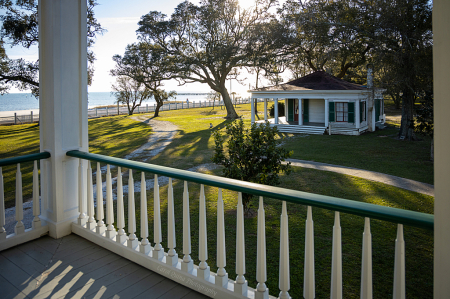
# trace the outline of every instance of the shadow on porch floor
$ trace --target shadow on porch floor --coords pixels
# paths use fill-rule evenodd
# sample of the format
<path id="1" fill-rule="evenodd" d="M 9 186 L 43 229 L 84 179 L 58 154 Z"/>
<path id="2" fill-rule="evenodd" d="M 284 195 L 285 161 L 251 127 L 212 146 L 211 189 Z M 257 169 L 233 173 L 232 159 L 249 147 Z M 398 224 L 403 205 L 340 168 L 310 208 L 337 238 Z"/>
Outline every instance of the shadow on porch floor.
<path id="1" fill-rule="evenodd" d="M 56 240 L 48 236 L 0 252 L 0 298 L 128 298 L 186 298 L 209 298 L 196 292 L 109 251 L 74 234 Z"/>

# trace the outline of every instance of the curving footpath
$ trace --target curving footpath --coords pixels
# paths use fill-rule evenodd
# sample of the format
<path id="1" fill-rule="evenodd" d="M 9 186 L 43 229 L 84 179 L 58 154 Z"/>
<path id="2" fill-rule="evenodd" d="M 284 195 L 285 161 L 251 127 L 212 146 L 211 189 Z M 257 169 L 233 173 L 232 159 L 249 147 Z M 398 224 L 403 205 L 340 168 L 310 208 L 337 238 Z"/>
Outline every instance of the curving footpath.
<path id="1" fill-rule="evenodd" d="M 434 197 L 434 186 L 429 184 L 395 176 L 372 171 L 365 170 L 349 167 L 329 164 L 311 161 L 300 160 L 294 159 L 287 159 L 291 164 L 293 166 L 308 168 L 339 173 L 343 174 L 357 177 L 390 185 L 400 188 L 420 193 Z"/>

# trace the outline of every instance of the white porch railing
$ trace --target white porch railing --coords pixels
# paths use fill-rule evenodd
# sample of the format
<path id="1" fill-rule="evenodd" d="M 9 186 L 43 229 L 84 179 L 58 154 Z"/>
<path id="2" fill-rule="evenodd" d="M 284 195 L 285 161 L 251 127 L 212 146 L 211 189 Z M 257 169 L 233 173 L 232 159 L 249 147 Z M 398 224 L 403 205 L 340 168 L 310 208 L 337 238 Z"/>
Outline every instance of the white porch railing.
<path id="1" fill-rule="evenodd" d="M 405 298 L 405 253 L 403 237 L 403 224 L 424 228 L 433 229 L 434 219 L 433 215 L 369 204 L 245 182 L 104 156 L 75 151 L 71 151 L 66 155 L 97 162 L 97 186 L 102 186 L 102 177 L 100 173 L 100 163 L 107 163 L 106 182 L 106 218 L 103 214 L 103 201 L 101 187 L 97 192 L 97 214 L 94 213 L 94 199 L 91 166 L 84 170 L 80 161 L 80 173 L 87 171 L 87 182 L 79 181 L 80 191 L 86 183 L 87 194 L 80 192 L 79 213 L 78 222 L 73 224 L 72 231 L 81 236 L 175 281 L 211 297 L 218 298 L 270 298 L 267 283 L 266 241 L 263 196 L 282 200 L 279 266 L 279 298 L 289 298 L 290 282 L 289 233 L 288 224 L 287 201 L 308 206 L 307 211 L 305 239 L 305 254 L 303 292 L 304 298 L 311 299 L 315 297 L 314 229 L 311 205 L 336 211 L 333 232 L 333 238 L 330 298 L 342 298 L 342 247 L 339 211 L 365 217 L 365 226 L 363 236 L 363 243 L 360 298 L 372 298 L 372 248 L 370 226 L 370 218 L 398 223 L 395 255 L 394 284 L 393 290 L 394 298 Z M 242 193 L 248 193 L 259 196 L 257 239 L 257 264 L 256 275 L 257 285 L 252 288 L 246 280 L 246 257 L 244 229 L 244 214 L 242 202 Z M 208 263 L 208 237 L 204 185 L 218 187 L 217 212 L 217 273 L 211 272 Z M 226 245 L 231 244 L 225 237 L 222 188 L 238 192 L 236 235 L 236 256 L 226 256 Z M 199 265 L 194 265 L 191 255 L 191 244 L 190 199 L 187 181 L 200 184 L 199 213 Z M 172 177 L 184 181 L 183 202 L 183 225 L 182 256 L 179 260 L 176 249 L 174 201 Z M 167 210 L 168 248 L 166 253 L 162 247 L 160 198 L 158 175 L 169 177 Z M 153 247 L 148 240 L 148 215 L 145 173 L 154 173 Z M 131 168 L 141 172 L 140 210 L 140 242 L 136 234 L 136 222 L 133 175 Z M 128 197 L 128 237 L 124 230 L 125 225 L 122 174 L 121 167 L 129 168 Z M 117 214 L 114 216 L 110 165 L 118 166 L 117 177 Z M 236 277 L 229 278 L 226 269 L 226 259 L 235 259 Z M 116 215 L 118 232 L 113 225 Z M 106 230 L 104 223 L 105 218 L 107 226 Z"/>
<path id="2" fill-rule="evenodd" d="M 13 158 L 0 160 L 0 251 L 37 238 L 48 232 L 48 226 L 43 223 L 39 217 L 41 213 L 40 210 L 40 199 L 39 195 L 40 185 L 39 183 L 38 160 L 49 158 L 50 154 L 46 152 L 34 154 Z M 14 232 L 9 234 L 5 228 L 6 223 L 5 206 L 5 199 L 3 173 L 2 168 L 11 165 L 16 165 L 17 169 L 16 173 L 15 188 L 15 215 L 14 220 L 18 222 L 14 225 Z M 32 188 L 33 192 L 32 199 L 32 205 L 33 219 L 31 222 L 31 227 L 26 229 L 23 221 L 24 217 L 22 176 L 20 163 L 24 163 L 34 161 L 33 170 L 33 177 Z"/>

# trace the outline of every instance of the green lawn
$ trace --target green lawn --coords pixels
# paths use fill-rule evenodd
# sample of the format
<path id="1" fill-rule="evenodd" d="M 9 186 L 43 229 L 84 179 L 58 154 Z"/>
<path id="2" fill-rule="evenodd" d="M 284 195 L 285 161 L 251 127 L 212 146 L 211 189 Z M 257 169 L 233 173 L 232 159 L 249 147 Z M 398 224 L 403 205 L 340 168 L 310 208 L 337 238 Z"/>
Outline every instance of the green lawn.
<path id="1" fill-rule="evenodd" d="M 151 133 L 151 129 L 148 125 L 133 120 L 127 116 L 118 116 L 114 117 L 107 117 L 89 120 L 89 138 L 90 152 L 119 157 L 123 157 L 134 150 L 138 148 L 147 141 L 148 137 Z M 4 126 L 0 126 L 0 157 L 1 159 L 35 153 L 39 153 L 39 125 L 35 124 L 26 125 Z M 2 172 L 4 177 L 5 195 L 5 204 L 6 208 L 14 206 L 15 190 L 15 178 L 16 166 L 3 167 Z M 23 182 L 23 192 L 24 202 L 32 199 L 32 172 L 33 162 L 29 162 L 21 165 L 22 178 Z"/>
<path id="2" fill-rule="evenodd" d="M 432 181 L 432 164 L 425 166 L 427 147 L 424 142 L 402 142 L 392 138 L 395 130 L 391 129 L 358 136 L 313 136 L 289 138 L 284 144 L 293 149 L 295 158 L 338 164 L 379 171 L 427 182 Z M 429 213 L 433 213 L 433 198 L 387 185 L 340 174 L 296 167 L 289 177 L 283 174 L 281 187 Z M 180 132 L 164 152 L 151 159 L 151 163 L 184 169 L 205 163 L 210 163 L 214 144 L 208 124 L 213 123 L 214 130 L 225 128 L 225 110 L 216 107 L 173 111 L 162 111 L 158 120 L 169 120 L 178 126 Z M 124 116 L 90 120 L 89 127 L 91 152 L 119 157 L 123 157 L 146 141 L 151 131 L 148 126 Z M 405 226 L 406 258 L 406 286 L 408 298 L 431 298 L 433 287 L 433 232 Z M 392 297 L 393 264 L 396 233 L 396 224 L 372 220 L 374 298 Z M 363 217 L 341 214 L 344 285 L 344 298 L 359 298 L 362 237 L 364 221 Z M 313 208 L 313 217 L 315 229 L 316 298 L 329 298 L 332 232 L 334 212 Z M 304 230 L 306 207 L 288 203 L 290 245 L 291 297 L 302 297 L 304 247 Z M 271 295 L 278 296 L 279 227 L 281 204 L 278 200 L 265 199 L 268 271 L 268 285 Z M 0 135 L 9 136 L 0 140 L 0 156 L 5 158 L 39 151 L 38 129 L 36 125 L 0 127 Z M 236 278 L 234 263 L 236 232 L 236 206 L 237 196 L 235 192 L 224 191 L 227 247 L 227 271 L 231 280 Z M 256 217 L 245 218 L 247 278 L 251 287 L 256 287 Z M 215 261 L 216 239 L 216 211 L 217 189 L 206 187 L 208 224 L 209 265 L 212 271 L 216 271 Z M 199 185 L 189 184 L 191 203 L 192 258 L 198 263 L 198 209 Z M 182 182 L 176 180 L 174 185 L 177 233 L 177 252 L 182 258 Z M 161 207 L 163 226 L 163 240 L 167 235 L 167 186 L 161 186 Z M 153 220 L 153 192 L 148 192 L 149 231 L 152 232 Z M 244 115 L 244 122 L 249 125 L 250 105 L 237 105 L 238 114 Z M 408 161 L 394 156 L 401 151 L 397 148 L 408 151 Z M 372 154 L 370 160 L 355 152 L 368 152 L 372 149 L 376 154 Z M 139 230 L 139 194 L 136 194 L 137 221 Z M 13 176 L 8 182 L 14 182 L 13 170 L 7 171 L 4 176 Z M 216 168 L 211 174 L 220 175 L 222 170 Z M 423 176 L 413 172 L 417 172 L 423 167 Z M 163 247 L 167 250 L 167 242 L 163 241 Z M 258 108 L 262 112 L 263 105 Z"/>

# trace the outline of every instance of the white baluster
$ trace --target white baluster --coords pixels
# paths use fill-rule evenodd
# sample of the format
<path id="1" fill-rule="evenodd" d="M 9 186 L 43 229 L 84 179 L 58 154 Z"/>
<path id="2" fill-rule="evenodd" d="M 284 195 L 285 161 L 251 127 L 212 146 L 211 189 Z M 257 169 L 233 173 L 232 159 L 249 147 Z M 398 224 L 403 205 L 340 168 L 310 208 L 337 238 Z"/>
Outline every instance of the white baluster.
<path id="1" fill-rule="evenodd" d="M 288 219 L 286 203 L 284 200 L 282 203 L 282 210 L 280 228 L 280 249 L 279 280 L 279 287 L 280 289 L 279 298 L 285 299 L 291 298 L 289 294 L 290 284 L 290 276 L 289 253 L 289 240 Z"/>
<path id="2" fill-rule="evenodd" d="M 178 255 L 175 250 L 176 244 L 175 226 L 174 207 L 173 189 L 172 182 L 172 178 L 169 178 L 168 195 L 168 245 L 169 249 L 168 254 L 166 257 L 166 263 L 176 268 L 178 261 Z"/>
<path id="3" fill-rule="evenodd" d="M 151 248 L 150 244 L 148 240 L 148 216 L 146 188 L 145 173 L 141 171 L 141 189 L 140 210 L 141 218 L 141 233 L 140 252 L 146 255 L 150 253 Z"/>
<path id="4" fill-rule="evenodd" d="M 136 230 L 135 205 L 134 188 L 134 181 L 132 171 L 133 170 L 129 169 L 128 193 L 128 228 L 129 236 L 127 242 L 127 246 L 130 248 L 137 250 L 139 244 L 137 238 L 135 234 Z"/>
<path id="5" fill-rule="evenodd" d="M 116 236 L 116 242 L 123 244 L 127 241 L 127 237 L 124 229 L 125 225 L 124 209 L 123 192 L 123 183 L 122 178 L 121 167 L 118 167 L 117 184 L 117 222 L 118 232 Z"/>
<path id="6" fill-rule="evenodd" d="M 78 225 L 84 226 L 86 223 L 86 209 L 85 205 L 86 197 L 85 190 L 84 173 L 83 160 L 79 159 L 78 180 L 78 207 L 79 215 L 77 221 Z"/>
<path id="7" fill-rule="evenodd" d="M 35 229 L 41 227 L 41 221 L 39 217 L 40 215 L 40 211 L 39 190 L 39 176 L 38 171 L 37 160 L 34 161 L 33 176 L 33 214 L 34 218 L 32 224 L 32 228 Z"/>
<path id="8" fill-rule="evenodd" d="M 88 220 L 86 225 L 88 229 L 92 231 L 95 230 L 96 225 L 94 215 L 95 217 L 95 212 L 93 190 L 93 185 L 92 172 L 91 163 L 92 162 L 88 161 L 87 176 L 87 202 Z"/>
<path id="9" fill-rule="evenodd" d="M 202 183 L 200 187 L 199 211 L 199 258 L 200 262 L 199 267 L 197 271 L 197 277 L 204 278 L 202 279 L 208 280 L 210 275 L 210 268 L 206 262 L 208 258 L 207 245 L 207 237 L 206 214 L 206 208 L 205 197 L 204 186 Z"/>
<path id="10" fill-rule="evenodd" d="M 96 183 L 97 195 L 96 199 L 97 207 L 97 220 L 96 233 L 102 235 L 104 234 L 105 230 L 105 226 L 103 220 L 104 217 L 103 202 L 102 179 L 100 163 L 98 161 L 97 164 Z"/>
<path id="11" fill-rule="evenodd" d="M 154 180 L 154 241 L 155 245 L 153 251 L 153 257 L 161 261 L 164 256 L 164 250 L 160 244 L 162 240 L 161 227 L 160 203 L 159 188 L 158 177 L 155 173 Z"/>
<path id="12" fill-rule="evenodd" d="M 307 215 L 306 224 L 305 231 L 306 229 L 305 244 L 304 277 L 304 290 L 303 295 L 305 299 L 311 299 L 315 298 L 315 279 L 314 256 L 314 226 L 312 218 L 312 209 L 309 205 L 307 208 Z"/>
<path id="13" fill-rule="evenodd" d="M 331 286 L 330 295 L 330 299 L 343 299 L 342 292 L 342 246 L 341 235 L 340 216 L 340 212 L 335 212 L 335 220 L 333 230 L 332 260 Z"/>
<path id="14" fill-rule="evenodd" d="M 224 212 L 224 204 L 222 196 L 222 190 L 220 187 L 218 190 L 217 215 L 217 265 L 218 269 L 217 274 L 215 278 L 215 284 L 227 288 L 228 282 L 228 275 L 225 269 L 226 263 L 225 233 Z"/>
<path id="15" fill-rule="evenodd" d="M 258 282 L 255 294 L 255 299 L 267 299 L 269 295 L 269 290 L 265 283 L 267 279 L 266 253 L 266 247 L 265 224 L 265 214 L 263 201 L 263 197 L 259 197 L 258 221 L 257 234 L 257 261 L 256 278 Z M 289 270 L 289 263 L 288 265 L 288 272 Z"/>
<path id="16" fill-rule="evenodd" d="M 0 167 L 0 240 L 5 240 L 7 234 L 5 228 L 4 229 L 6 219 L 5 214 L 5 209 L 4 190 L 4 182 L 2 172 L 2 167 Z"/>
<path id="17" fill-rule="evenodd" d="M 183 254 L 184 254 L 183 258 L 183 262 L 181 265 L 181 270 L 185 272 L 191 273 L 193 269 L 193 262 L 190 256 L 191 250 L 190 222 L 189 201 L 189 197 L 187 181 L 184 182 L 183 205 Z"/>
<path id="18" fill-rule="evenodd" d="M 398 224 L 397 234 L 397 238 L 395 242 L 395 259 L 394 276 L 394 280 L 393 299 L 406 299 L 405 290 L 405 247 L 403 233 L 403 224 Z"/>
<path id="19" fill-rule="evenodd" d="M 373 296 L 372 291 L 372 250 L 370 226 L 370 219 L 366 217 L 365 220 L 365 224 L 363 236 L 362 268 L 361 281 L 361 288 L 360 299 L 372 299 Z"/>
<path id="20" fill-rule="evenodd" d="M 23 206 L 22 185 L 22 178 L 20 168 L 20 163 L 17 164 L 16 181 L 16 212 L 15 210 L 16 219 L 17 223 L 15 227 L 15 233 L 16 235 L 24 233 L 25 229 L 23 222 L 22 223 L 23 217 Z"/>
<path id="21" fill-rule="evenodd" d="M 113 202 L 112 185 L 112 181 L 110 169 L 110 165 L 108 163 L 107 167 L 106 182 L 106 221 L 108 225 L 107 228 L 106 233 L 106 237 L 110 239 L 114 239 L 116 235 L 116 231 L 113 225 L 114 223 L 114 213 Z"/>
<path id="22" fill-rule="evenodd" d="M 242 193 L 240 192 L 238 193 L 237 216 L 237 224 L 236 235 L 237 239 L 236 244 L 236 271 L 237 277 L 235 282 L 234 291 L 240 295 L 247 296 L 248 282 L 246 281 L 244 276 L 245 272 L 245 250 L 244 227 L 244 214 L 242 200 Z"/>

